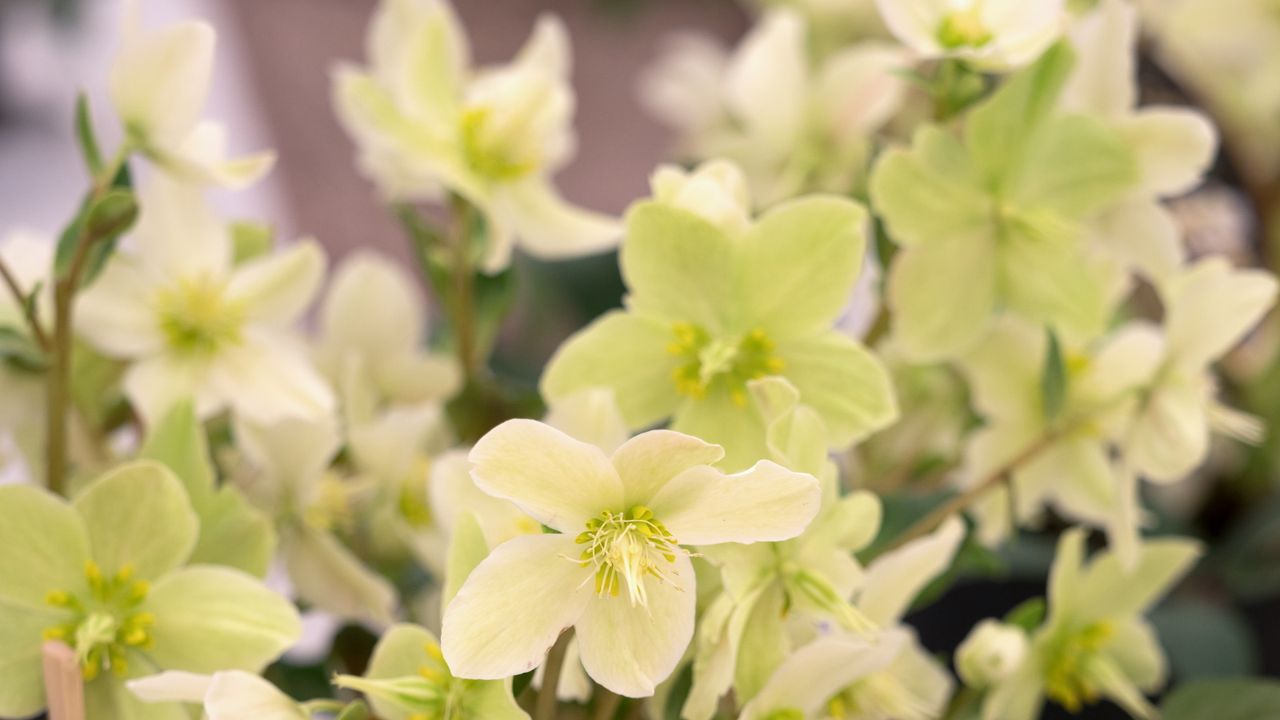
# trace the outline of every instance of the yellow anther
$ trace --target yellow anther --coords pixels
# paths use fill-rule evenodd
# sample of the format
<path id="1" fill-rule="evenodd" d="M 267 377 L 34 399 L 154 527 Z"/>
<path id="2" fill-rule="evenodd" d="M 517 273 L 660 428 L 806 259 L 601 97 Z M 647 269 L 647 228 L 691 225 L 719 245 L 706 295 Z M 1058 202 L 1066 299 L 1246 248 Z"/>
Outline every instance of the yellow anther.
<path id="1" fill-rule="evenodd" d="M 427 654 L 436 661 L 443 662 L 444 658 L 440 645 L 433 642 L 431 643 L 427 643 L 424 648 Z"/>
<path id="2" fill-rule="evenodd" d="M 139 580 L 132 583 L 128 597 L 130 601 L 139 602 L 145 599 L 149 592 L 150 586 L 149 582 L 145 580 Z"/>
<path id="3" fill-rule="evenodd" d="M 100 586 L 103 582 L 103 574 L 99 566 L 92 560 L 86 560 L 84 570 L 85 575 L 89 583 L 93 586 Z"/>
<path id="4" fill-rule="evenodd" d="M 447 680 L 447 676 L 438 670 L 429 666 L 422 666 L 418 668 L 418 673 L 421 677 L 434 684 L 440 684 Z"/>
<path id="5" fill-rule="evenodd" d="M 72 604 L 73 600 L 69 593 L 62 591 L 51 591 L 45 595 L 45 603 L 54 607 L 64 608 L 68 607 Z"/>
<path id="6" fill-rule="evenodd" d="M 127 563 L 118 570 L 115 576 L 115 581 L 122 584 L 131 579 L 134 573 L 134 569 L 133 565 Z"/>
<path id="7" fill-rule="evenodd" d="M 82 677 L 87 681 L 93 681 L 98 675 L 101 668 L 100 664 L 89 659 L 86 659 L 82 664 Z"/>
<path id="8" fill-rule="evenodd" d="M 68 637 L 68 632 L 66 628 L 59 626 L 45 628 L 42 632 L 42 640 L 64 640 Z"/>

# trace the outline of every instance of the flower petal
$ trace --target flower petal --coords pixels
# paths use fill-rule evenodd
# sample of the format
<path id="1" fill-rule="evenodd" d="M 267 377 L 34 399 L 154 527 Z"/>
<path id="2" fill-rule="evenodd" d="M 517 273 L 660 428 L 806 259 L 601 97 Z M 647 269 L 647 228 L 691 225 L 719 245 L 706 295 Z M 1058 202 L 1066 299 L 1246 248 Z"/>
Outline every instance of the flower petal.
<path id="1" fill-rule="evenodd" d="M 177 24 L 155 31 L 144 31 L 135 25 L 126 27 L 121 48 L 110 71 L 110 91 L 112 100 L 128 132 L 139 134 L 148 143 L 164 144 L 176 142 L 194 125 L 204 105 L 212 73 L 216 36 L 214 29 L 206 22 L 190 21 Z"/>
<path id="2" fill-rule="evenodd" d="M 829 447 L 843 448 L 889 425 L 898 418 L 898 410 L 892 382 L 887 371 L 878 358 L 859 343 L 842 334 L 832 331 L 817 337 L 789 342 L 779 347 L 778 354 L 784 364 L 783 374 L 800 392 L 801 402 L 817 411 L 827 428 Z"/>
<path id="3" fill-rule="evenodd" d="M 152 296 L 156 284 L 137 258 L 123 252 L 117 254 L 108 262 L 99 276 L 76 299 L 74 318 L 78 334 L 103 353 L 115 357 L 129 358 L 149 355 L 159 351 L 165 342 L 159 326 L 158 315 L 152 306 Z"/>
<path id="4" fill-rule="evenodd" d="M 140 578 L 153 581 L 182 564 L 187 559 L 195 545 L 199 527 L 197 518 L 182 484 L 164 465 L 148 461 L 138 461 L 119 467 L 94 481 L 74 499 L 73 504 L 88 533 L 93 559 L 108 577 L 128 567 Z"/>
<path id="5" fill-rule="evenodd" d="M 570 394 L 551 404 L 544 421 L 548 424 L 575 438 L 594 445 L 609 453 L 615 451 L 629 439 L 629 430 L 614 398 L 614 391 L 604 387 L 593 387 Z"/>
<path id="6" fill-rule="evenodd" d="M 348 619 L 369 621 L 378 625 L 392 622 L 397 604 L 396 591 L 384 577 L 365 566 L 356 556 L 329 533 L 303 526 L 288 529 L 281 534 L 281 550 L 290 578 L 299 597 L 314 607 Z"/>
<path id="7" fill-rule="evenodd" d="M 1064 108 L 1076 112 L 1093 113 L 1114 119 L 1129 114 L 1137 104 L 1137 73 L 1135 51 L 1138 38 L 1138 12 L 1136 7 L 1122 1 L 1106 0 L 1095 10 L 1079 18 L 1072 24 L 1070 39 L 1076 51 L 1077 64 L 1063 91 L 1062 101 Z"/>
<path id="8" fill-rule="evenodd" d="M 732 475 L 704 466 L 693 467 L 668 482 L 653 499 L 650 508 L 682 545 L 710 545 L 727 542 L 744 543 L 785 540 L 798 536 L 816 515 L 821 503 L 821 491 L 816 479 L 810 475 L 793 472 L 769 461 L 761 461 L 749 470 Z"/>
<path id="9" fill-rule="evenodd" d="M 15 586 L 6 572 L 4 583 L 0 585 L 0 673 L 0 717 L 21 718 L 37 715 L 46 705 L 42 659 L 43 630 L 67 621 L 65 612 L 12 600 L 13 593 L 35 589 L 32 585 Z M 10 557 L 0 549 L 0 568 L 8 568 Z M 0 507 L 9 508 L 5 503 L 13 499 L 0 492 Z M 0 525 L 0 539 L 8 540 L 4 528 Z"/>
<path id="10" fill-rule="evenodd" d="M 975 235 L 990 224 L 990 200 L 980 189 L 980 181 L 964 147 L 956 137 L 938 128 L 926 126 L 916 132 L 910 149 L 889 149 L 878 161 L 870 182 L 870 191 L 874 207 L 882 217 L 893 240 L 904 247 L 945 240 L 954 236 Z"/>
<path id="11" fill-rule="evenodd" d="M 194 398 L 197 416 L 201 418 L 210 417 L 225 408 L 225 399 L 219 396 L 205 381 L 207 374 L 207 366 L 165 355 L 161 355 L 141 360 L 133 364 L 125 373 L 122 384 L 126 395 L 134 409 L 148 426 L 159 423 L 177 403 Z"/>
<path id="12" fill-rule="evenodd" d="M 167 671 L 131 680 L 125 683 L 128 690 L 145 702 L 177 702 L 202 704 L 213 679 L 211 675 L 191 673 L 180 671 Z"/>
<path id="13" fill-rule="evenodd" d="M 1120 126 L 1121 135 L 1135 149 L 1142 176 L 1142 188 L 1155 196 L 1165 197 L 1186 193 L 1198 185 L 1214 160 L 1218 143 L 1217 131 L 1206 115 L 1194 110 L 1170 107 L 1147 107 Z"/>
<path id="14" fill-rule="evenodd" d="M 941 359 L 965 349 L 976 341 L 995 308 L 997 283 L 995 243 L 989 235 L 953 236 L 938 242 L 904 249 L 897 256 L 890 269 L 888 280 L 888 305 L 895 319 L 893 334 L 895 344 L 906 358 L 920 362 Z"/>
<path id="15" fill-rule="evenodd" d="M 668 430 L 654 430 L 637 436 L 626 442 L 613 453 L 611 461 L 618 473 L 624 487 L 624 505 L 646 504 L 671 480 L 689 468 L 714 464 L 724 457 L 723 449 L 692 436 Z"/>
<path id="16" fill-rule="evenodd" d="M 739 400 L 724 386 L 714 386 L 704 398 L 687 398 L 673 417 L 672 430 L 697 437 L 723 448 L 725 455 L 719 464 L 721 468 L 731 471 L 744 470 L 768 454 L 764 419 L 756 408 Z"/>
<path id="17" fill-rule="evenodd" d="M 776 341 L 809 336 L 830 328 L 847 305 L 860 271 L 865 250 L 866 211 L 855 202 L 834 196 L 811 196 L 777 205 L 757 220 L 744 237 L 741 248 L 742 293 L 745 302 L 744 317 L 753 327 L 736 328 L 744 332 L 760 328 Z"/>
<path id="18" fill-rule="evenodd" d="M 411 276 L 398 264 L 383 256 L 365 251 L 356 251 L 340 264 L 330 284 L 320 312 L 321 353 L 330 376 L 335 376 L 342 356 L 351 352 L 360 353 L 371 361 L 383 356 L 412 352 L 419 346 L 424 332 L 423 299 Z"/>
<path id="19" fill-rule="evenodd" d="M 1193 470 L 1207 457 L 1209 440 L 1209 420 L 1204 389 L 1196 383 L 1175 380 L 1159 384 L 1149 396 L 1125 439 L 1123 450 L 1125 458 L 1138 473 L 1150 480 L 1161 482 L 1177 481 Z"/>
<path id="20" fill-rule="evenodd" d="M 244 718 L 254 718 L 258 720 L 308 720 L 312 715 L 303 711 L 294 700 L 263 678 L 243 671 L 232 670 L 214 674 L 204 704 L 207 720 L 240 720 Z"/>
<path id="21" fill-rule="evenodd" d="M 237 268 L 227 288 L 228 296 L 245 303 L 250 322 L 285 325 L 294 321 L 310 304 L 324 276 L 326 262 L 323 250 L 314 240 L 304 240 L 280 253 L 253 260 Z"/>
<path id="22" fill-rule="evenodd" d="M 1180 579 L 1189 572 L 1204 552 L 1203 544 L 1185 538 L 1169 537 L 1141 542 L 1136 564 L 1129 569 L 1117 553 L 1108 551 L 1101 552 L 1091 561 L 1080 582 L 1064 589 L 1072 596 L 1072 604 L 1075 610 L 1074 618 L 1084 622 L 1110 617 L 1119 618 L 1143 614 Z"/>
<path id="23" fill-rule="evenodd" d="M 501 186 L 495 189 L 490 207 L 490 212 L 502 216 L 519 238 L 520 246 L 532 256 L 546 260 L 557 260 L 601 253 L 616 246 L 623 233 L 622 224 L 615 218 L 571 205 L 562 198 L 547 179 L 536 177 L 513 184 Z M 490 266 L 485 269 L 491 273 L 501 270 L 501 266 Z"/>
<path id="24" fill-rule="evenodd" d="M 232 405 L 236 413 L 251 421 L 268 424 L 289 418 L 311 418 L 325 417 L 333 412 L 335 400 L 332 390 L 310 363 L 300 347 L 289 337 L 258 330 L 247 332 L 243 343 L 219 355 L 210 369 L 209 393 Z"/>
<path id="25" fill-rule="evenodd" d="M 215 566 L 196 566 L 174 572 L 156 581 L 142 608 L 154 616 L 153 636 L 154 646 L 146 652 L 162 668 L 208 673 L 231 669 L 258 672 L 297 640 L 301 632 L 300 617 L 292 604 L 243 572 Z"/>
<path id="26" fill-rule="evenodd" d="M 789 10 L 775 10 L 766 14 L 742 41 L 725 71 L 724 84 L 725 103 L 738 121 L 744 125 L 748 134 L 770 150 L 793 147 L 799 140 L 804 128 L 810 83 L 806 41 L 806 28 L 804 20 L 797 12 Z"/>
<path id="27" fill-rule="evenodd" d="M 627 312 L 614 311 L 606 314 L 562 344 L 549 361 L 540 383 L 541 393 L 553 406 L 574 394 L 591 387 L 606 387 L 612 390 L 622 416 L 631 427 L 645 427 L 670 416 L 681 401 L 672 376 L 679 364 L 678 358 L 665 350 L 675 338 L 673 326 L 669 323 Z"/>
<path id="28" fill-rule="evenodd" d="M 646 577 L 648 604 L 644 606 L 631 604 L 625 596 L 597 598 L 590 602 L 577 626 L 577 635 L 583 665 L 591 678 L 613 692 L 628 697 L 645 697 L 653 694 L 657 684 L 668 678 L 679 662 L 692 638 L 695 619 L 696 589 L 692 563 L 686 555 L 678 554 L 670 571 L 669 582 Z"/>
<path id="29" fill-rule="evenodd" d="M 948 568 L 965 535 L 964 523 L 953 516 L 931 535 L 911 542 L 896 550 L 877 559 L 868 567 L 863 590 L 857 601 L 857 606 L 870 620 L 887 625 L 899 621 L 922 588 Z"/>
<path id="30" fill-rule="evenodd" d="M 46 593 L 54 590 L 77 591 L 85 587 L 84 565 L 89 558 L 89 538 L 82 521 L 73 509 L 54 494 L 31 485 L 1 485 L 0 490 L 0 605 L 7 604 L 26 609 L 44 610 Z"/>
<path id="31" fill-rule="evenodd" d="M 509 420 L 490 431 L 476 443 L 468 457 L 475 466 L 472 475 L 479 487 L 489 494 L 512 501 L 542 523 L 566 533 L 580 533 L 587 520 L 603 511 L 622 509 L 623 489 L 617 473 L 607 457 L 599 448 L 573 439 L 548 425 L 530 420 Z"/>
<path id="32" fill-rule="evenodd" d="M 501 679 L 532 670 L 542 663 L 546 654 L 564 629 L 578 622 L 592 598 L 591 569 L 576 561 L 582 550 L 570 535 L 542 534 L 517 537 L 498 547 L 474 570 L 445 611 L 443 622 L 442 649 L 451 671 L 458 677 L 482 679 Z"/>
<path id="33" fill-rule="evenodd" d="M 1216 360 L 1239 341 L 1262 317 L 1275 302 L 1277 291 L 1276 277 L 1261 270 L 1234 270 L 1226 258 L 1214 256 L 1201 260 L 1173 279 L 1162 291 L 1166 309 L 1166 330 L 1170 354 L 1180 366 L 1189 370 L 1195 370 Z"/>

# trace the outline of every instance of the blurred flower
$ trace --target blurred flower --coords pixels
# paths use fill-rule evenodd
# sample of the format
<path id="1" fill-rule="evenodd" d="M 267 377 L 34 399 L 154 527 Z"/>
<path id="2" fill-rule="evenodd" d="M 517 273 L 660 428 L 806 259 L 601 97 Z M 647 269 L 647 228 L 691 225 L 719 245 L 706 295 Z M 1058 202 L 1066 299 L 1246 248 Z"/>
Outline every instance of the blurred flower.
<path id="1" fill-rule="evenodd" d="M 247 574 L 221 566 L 184 566 L 197 541 L 198 522 L 180 482 L 166 469 L 154 463 L 140 462 L 122 466 L 94 481 L 70 503 L 33 486 L 0 486 L 0 567 L 5 569 L 0 591 L 0 662 L 7 670 L 0 678 L 0 715 L 23 718 L 39 712 L 45 704 L 41 665 L 41 640 L 57 639 L 71 646 L 84 674 L 87 708 L 122 708 L 121 713 L 145 717 L 148 711 L 122 686 L 125 679 L 166 669 L 202 673 L 233 669 L 257 672 L 298 638 L 299 619 L 293 606 Z"/>
<path id="2" fill-rule="evenodd" d="M 1189 571 L 1202 551 L 1197 542 L 1181 539 L 1162 539 L 1143 542 L 1133 569 L 1126 570 L 1116 552 L 1101 552 L 1084 567 L 1084 530 L 1072 529 L 1062 536 L 1048 582 L 1048 621 L 1033 634 L 1028 655 L 1013 673 L 996 683 L 983 701 L 983 720 L 1031 720 L 1038 717 L 1046 696 L 1076 714 L 1083 706 L 1105 698 L 1119 704 L 1132 716 L 1149 720 L 1159 715 L 1143 695 L 1161 688 L 1167 672 L 1163 652 L 1153 630 L 1141 616 L 1180 578 Z"/>
<path id="3" fill-rule="evenodd" d="M 213 65 L 216 36 L 212 27 L 201 21 L 188 21 L 153 31 L 144 30 L 141 25 L 137 0 L 126 1 L 120 48 L 110 73 L 110 93 L 124 128 L 127 141 L 165 171 L 181 179 L 239 188 L 252 184 L 270 169 L 275 159 L 274 153 L 269 151 L 234 159 L 227 159 L 225 130 L 219 123 L 198 120 L 208 93 Z"/>
<path id="4" fill-rule="evenodd" d="M 575 626 L 583 665 L 592 678 L 615 693 L 646 697 L 671 673 L 688 645 L 694 626 L 695 580 L 686 545 L 783 540 L 798 535 L 818 511 L 819 490 L 815 479 L 764 461 L 740 475 L 727 475 L 709 466 L 721 458 L 721 448 L 671 431 L 653 431 L 629 440 L 610 456 L 538 422 L 514 420 L 501 424 L 478 442 L 471 454 L 476 482 L 485 492 L 511 500 L 558 533 L 520 536 L 496 548 L 472 573 L 444 614 L 442 642 L 448 665 L 461 676 L 492 680 L 534 669 L 566 626 Z"/>
<path id="5" fill-rule="evenodd" d="M 341 121 L 359 144 L 363 167 L 390 200 L 439 199 L 444 189 L 461 196 L 484 212 L 488 230 L 484 269 L 495 273 L 509 264 L 513 241 L 535 256 L 558 259 L 605 251 L 616 244 L 621 231 L 614 219 L 571 206 L 558 197 L 549 177 L 572 157 L 575 141 L 570 123 L 575 101 L 568 82 L 570 50 L 562 23 L 552 15 L 541 18 L 527 44 L 509 65 L 475 71 L 470 68 L 468 43 L 450 6 L 443 0 L 383 0 L 372 22 L 367 43 L 371 66 L 366 70 L 343 64 L 334 74 L 334 102 Z"/>
<path id="6" fill-rule="evenodd" d="M 749 404 L 748 381 L 782 375 L 800 391 L 802 402 L 816 410 L 827 429 L 829 446 L 844 447 L 896 419 L 896 408 L 886 372 L 872 353 L 832 328 L 850 296 L 863 258 L 865 214 L 860 205 L 836 197 L 809 197 L 778 206 L 738 233 L 678 206 L 680 192 L 668 202 L 642 202 L 631 209 L 620 265 L 628 285 L 627 311 L 611 311 L 566 342 L 552 358 L 541 380 L 542 393 L 551 403 L 588 386 L 610 387 L 630 427 L 641 428 L 673 416 L 673 428 L 723 445 L 728 470 L 743 469 L 759 458 L 765 427 L 759 413 Z M 683 187 L 691 191 L 699 181 L 708 192 L 717 187 L 704 169 Z"/>
<path id="7" fill-rule="evenodd" d="M 304 708 L 265 679 L 250 673 L 232 670 L 205 675 L 176 671 L 168 671 L 126 682 L 127 688 L 144 702 L 183 703 L 201 705 L 206 720 L 240 720 L 251 717 L 257 720 L 307 720 L 312 716 Z"/>
<path id="8" fill-rule="evenodd" d="M 21 359 L 14 357 L 0 361 L 0 396 L 5 399 L 0 405 L 0 432 L 9 433 L 27 466 L 25 476 L 33 478 L 43 477 L 46 388 L 45 377 L 34 368 L 23 367 Z M 54 247 L 52 241 L 21 231 L 8 234 L 0 248 L 0 256 L 24 294 L 36 293 L 34 308 L 46 333 L 52 319 L 52 290 L 49 281 L 52 270 Z M 13 333 L 24 344 L 35 343 L 24 311 L 6 287 L 0 287 L 0 327 L 7 333 Z"/>
<path id="9" fill-rule="evenodd" d="M 781 9 L 768 12 L 730 57 L 724 49 L 704 39 L 677 37 L 642 81 L 641 96 L 652 113 L 681 133 L 682 152 L 696 159 L 726 157 L 744 167 L 758 202 L 765 207 L 805 192 L 824 191 L 848 194 L 864 182 L 871 151 L 870 137 L 898 111 L 907 83 L 893 72 L 910 66 L 908 54 L 887 43 L 868 42 L 843 49 L 816 67 L 809 59 L 804 18 L 791 11 Z"/>
<path id="10" fill-rule="evenodd" d="M 231 238 L 227 227 L 213 216 L 199 189 L 157 177 L 142 192 L 142 214 L 130 248 L 115 252 L 99 277 L 76 300 L 77 332 L 104 354 L 132 362 L 124 378 L 125 393 L 143 418 L 156 421 L 176 400 L 193 396 L 199 416 L 208 417 L 228 408 L 247 419 L 264 423 L 287 417 L 315 417 L 332 411 L 332 392 L 287 332 L 309 304 L 324 273 L 325 258 L 318 244 L 307 240 L 282 252 L 233 266 Z"/>
<path id="11" fill-rule="evenodd" d="M 1059 37 L 1065 23 L 1065 0 L 876 0 L 884 22 L 896 37 L 924 57 L 956 57 L 971 61 L 982 67 L 998 70 L 1012 69 L 1032 62 Z"/>
<path id="12" fill-rule="evenodd" d="M 1028 640 L 1026 632 L 1019 627 L 988 619 L 977 624 L 956 651 L 956 669 L 961 678 L 971 687 L 985 687 L 1005 679 L 1020 666 L 1027 652 Z"/>

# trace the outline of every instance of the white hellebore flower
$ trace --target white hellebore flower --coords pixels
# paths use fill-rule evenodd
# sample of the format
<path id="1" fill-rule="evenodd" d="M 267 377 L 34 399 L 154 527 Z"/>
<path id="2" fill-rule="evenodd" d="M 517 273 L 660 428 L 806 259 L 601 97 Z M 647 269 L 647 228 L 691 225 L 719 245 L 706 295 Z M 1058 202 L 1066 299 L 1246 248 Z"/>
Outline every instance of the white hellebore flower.
<path id="1" fill-rule="evenodd" d="M 520 536 L 496 548 L 471 574 L 445 612 L 441 645 L 449 665 L 459 677 L 497 680 L 534 669 L 565 628 L 575 627 L 582 663 L 592 679 L 620 695 L 646 697 L 675 669 L 693 634 L 696 596 L 693 566 L 683 546 L 784 540 L 800 534 L 819 509 L 820 490 L 816 479 L 763 460 L 745 472 L 729 476 L 710 466 L 724 456 L 721 448 L 673 431 L 650 431 L 627 441 L 610 456 L 540 422 L 513 419 L 497 427 L 478 442 L 471 453 L 476 483 L 487 493 L 510 500 L 557 533 Z"/>
<path id="2" fill-rule="evenodd" d="M 308 306 L 324 274 L 325 258 L 317 243 L 306 240 L 284 251 L 235 266 L 232 259 L 232 243 L 228 228 L 214 217 L 198 188 L 158 177 L 142 191 L 142 213 L 130 247 L 114 254 L 99 277 L 77 298 L 76 317 L 78 333 L 104 354 L 132 362 L 124 378 L 125 394 L 147 421 L 158 420 L 175 401 L 193 397 L 199 417 L 208 417 L 228 408 L 246 419 L 263 423 L 296 416 L 316 417 L 333 411 L 333 394 L 289 336 L 287 330 Z"/>
<path id="3" fill-rule="evenodd" d="M 477 70 L 471 69 L 468 42 L 450 6 L 443 0 L 383 0 L 372 22 L 367 40 L 370 68 L 338 67 L 334 80 L 334 101 L 340 118 L 359 146 L 363 166 L 390 199 L 438 199 L 443 188 L 461 196 L 485 213 L 489 236 L 483 269 L 495 273 L 508 265 L 514 239 L 535 256 L 554 259 L 597 253 L 615 246 L 622 229 L 614 219 L 571 206 L 558 195 L 549 178 L 571 158 L 575 144 L 571 123 L 575 100 L 569 83 L 570 49 L 563 24 L 552 15 L 541 18 L 527 44 L 510 64 Z"/>
<path id="4" fill-rule="evenodd" d="M 983 687 L 1005 679 L 1020 665 L 1027 653 L 1028 640 L 1026 632 L 1022 628 L 990 619 L 979 622 L 957 649 L 955 659 L 957 671 L 966 684 L 975 687 Z"/>
<path id="5" fill-rule="evenodd" d="M 187 180 L 241 188 L 253 183 L 270 169 L 275 159 L 274 152 L 266 151 L 239 158 L 226 159 L 226 130 L 220 123 L 199 120 L 208 92 L 212 73 L 216 39 L 215 31 L 208 23 L 197 21 L 182 22 L 159 30 L 149 31 L 141 27 L 137 2 L 127 2 L 120 47 L 110 74 L 110 94 L 124 128 L 127 142 L 167 172 Z"/>
<path id="6" fill-rule="evenodd" d="M 169 703 L 176 702 L 200 705 L 203 709 L 206 720 L 241 720 L 248 717 L 257 720 L 308 720 L 312 715 L 291 698 L 266 680 L 254 674 L 242 671 L 224 671 L 206 675 L 177 671 L 167 671 L 126 682 L 128 689 L 141 700 L 150 703 Z"/>
<path id="7" fill-rule="evenodd" d="M 806 21 L 794 10 L 776 9 L 767 13 L 732 53 L 699 37 L 677 37 L 642 80 L 641 95 L 650 112 L 681 133 L 682 151 L 696 158 L 726 157 L 744 167 L 762 207 L 814 190 L 845 193 L 855 189 L 869 160 L 871 136 L 893 117 L 905 96 L 906 82 L 893 71 L 911 66 L 909 54 L 889 42 L 869 41 L 846 47 L 819 64 L 811 63 Z"/>
<path id="8" fill-rule="evenodd" d="M 925 57 L 956 57 L 972 61 L 985 68 L 1005 70 L 1028 64 L 1050 46 L 1064 28 L 1065 0 L 877 0 L 881 15 L 889 29 L 898 39 Z"/>

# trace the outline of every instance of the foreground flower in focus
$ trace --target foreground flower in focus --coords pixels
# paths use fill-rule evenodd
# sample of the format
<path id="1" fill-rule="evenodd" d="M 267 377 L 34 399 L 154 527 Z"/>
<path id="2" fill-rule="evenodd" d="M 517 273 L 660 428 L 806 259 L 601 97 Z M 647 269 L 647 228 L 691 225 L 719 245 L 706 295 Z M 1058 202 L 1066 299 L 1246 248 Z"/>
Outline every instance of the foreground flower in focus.
<path id="1" fill-rule="evenodd" d="M 70 503 L 31 486 L 0 486 L 0 668 L 0 716 L 24 717 L 40 711 L 45 703 L 41 670 L 41 639 L 59 639 L 74 649 L 85 679 L 86 705 L 91 708 L 118 708 L 121 717 L 148 716 L 144 707 L 123 686 L 123 680 L 168 669 L 204 673 L 235 669 L 257 672 L 297 639 L 301 627 L 294 607 L 248 575 L 232 569 L 210 566 L 183 567 L 197 540 L 197 520 L 180 483 L 162 466 L 144 462 L 124 466 L 93 482 Z"/>
<path id="2" fill-rule="evenodd" d="M 532 255 L 552 259 L 602 252 L 616 244 L 621 231 L 614 219 L 571 206 L 559 197 L 549 177 L 572 157 L 575 141 L 570 123 L 574 105 L 574 95 L 568 83 L 570 52 L 564 27 L 556 17 L 542 17 L 525 47 L 509 65 L 475 71 L 470 68 L 468 43 L 450 6 L 442 0 L 383 0 L 370 28 L 367 42 L 371 65 L 368 69 L 340 66 L 334 77 L 334 100 L 340 119 L 359 144 L 364 168 L 392 200 L 439 199 L 445 188 L 483 211 L 487 221 L 488 240 L 483 267 L 490 273 L 507 267 L 515 239 Z"/>
<path id="3" fill-rule="evenodd" d="M 1106 697 L 1135 717 L 1149 719 L 1159 715 L 1142 694 L 1158 690 L 1167 673 L 1163 652 L 1151 626 L 1141 617 L 1176 581 L 1189 571 L 1201 552 L 1198 543 L 1183 539 L 1148 540 L 1141 545 L 1136 564 L 1127 571 L 1116 552 L 1102 552 L 1084 567 L 1085 530 L 1073 529 L 1062 536 L 1049 578 L 1048 620 L 1034 635 L 1024 663 L 992 687 L 983 704 L 983 720 L 1030 720 L 1039 716 L 1045 695 L 1072 712 Z"/>
<path id="4" fill-rule="evenodd" d="M 500 679 L 534 669 L 565 628 L 575 626 L 582 663 L 591 677 L 617 694 L 646 697 L 672 672 L 693 636 L 696 582 L 686 546 L 785 540 L 799 534 L 819 510 L 820 492 L 816 479 L 765 461 L 738 475 L 726 475 L 710 466 L 724 454 L 720 448 L 671 431 L 653 431 L 629 440 L 610 456 L 534 420 L 511 420 L 494 429 L 477 443 L 471 454 L 477 484 L 488 493 L 511 500 L 556 533 L 516 537 L 495 549 L 472 573 L 445 612 L 441 645 L 450 668 L 461 677 Z"/>
<path id="5" fill-rule="evenodd" d="M 800 401 L 816 410 L 825 424 L 829 447 L 844 447 L 895 420 L 896 408 L 887 372 L 870 351 L 832 328 L 851 296 L 863 259 L 865 212 L 857 203 L 830 196 L 807 197 L 777 206 L 751 224 L 740 220 L 750 212 L 733 204 L 742 195 L 733 173 L 718 173 L 716 183 L 701 170 L 681 183 L 664 171 L 655 176 L 656 201 L 639 203 L 630 210 L 620 262 L 629 290 L 626 311 L 609 312 L 566 342 L 551 360 L 540 383 L 543 394 L 551 403 L 592 385 L 611 388 L 625 420 L 638 429 L 673 416 L 673 428 L 724 446 L 728 470 L 744 469 L 760 457 L 755 450 L 764 445 L 765 422 L 749 401 L 747 382 L 770 376 L 784 376 L 800 393 Z"/>
<path id="6" fill-rule="evenodd" d="M 157 178 L 142 192 L 144 210 L 130 248 L 115 253 L 96 281 L 77 298 L 77 331 L 103 354 L 133 362 L 124 378 L 125 393 L 143 418 L 156 421 L 179 399 L 194 397 L 198 414 L 205 418 L 228 408 L 249 419 L 266 423 L 286 417 L 314 417 L 332 411 L 332 393 L 287 333 L 305 309 L 324 275 L 325 258 L 319 246 L 308 240 L 279 253 L 233 266 L 232 240 L 228 228 L 214 217 L 198 188 Z"/>
<path id="7" fill-rule="evenodd" d="M 1065 0 L 877 0 L 881 15 L 891 32 L 900 40 L 925 57 L 958 57 L 992 69 L 1016 68 L 1032 61 L 1056 39 L 1064 26 Z"/>

